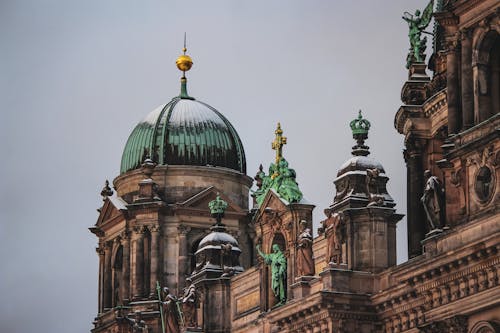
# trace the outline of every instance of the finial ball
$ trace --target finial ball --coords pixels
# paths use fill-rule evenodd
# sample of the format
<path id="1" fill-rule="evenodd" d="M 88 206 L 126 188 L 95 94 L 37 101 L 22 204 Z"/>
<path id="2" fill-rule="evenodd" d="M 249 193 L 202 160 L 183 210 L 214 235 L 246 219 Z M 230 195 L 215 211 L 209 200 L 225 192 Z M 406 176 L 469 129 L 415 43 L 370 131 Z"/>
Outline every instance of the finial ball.
<path id="1" fill-rule="evenodd" d="M 183 72 L 188 71 L 190 70 L 193 64 L 193 62 L 190 56 L 184 54 L 184 55 L 179 56 L 176 61 L 177 68 Z"/>

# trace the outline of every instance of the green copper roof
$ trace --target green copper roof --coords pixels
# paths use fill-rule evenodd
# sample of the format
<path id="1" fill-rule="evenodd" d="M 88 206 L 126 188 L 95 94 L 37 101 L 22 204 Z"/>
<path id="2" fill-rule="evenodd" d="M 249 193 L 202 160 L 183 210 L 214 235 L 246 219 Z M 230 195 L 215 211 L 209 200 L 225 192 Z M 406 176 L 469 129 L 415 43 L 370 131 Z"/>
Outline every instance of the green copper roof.
<path id="1" fill-rule="evenodd" d="M 121 168 L 122 173 L 139 168 L 145 157 L 149 156 L 160 165 L 208 165 L 224 167 L 246 173 L 246 163 L 242 143 L 236 131 L 227 119 L 215 109 L 204 103 L 191 98 L 174 97 L 168 104 L 161 106 L 152 112 L 134 128 L 126 144 L 122 155 Z"/>

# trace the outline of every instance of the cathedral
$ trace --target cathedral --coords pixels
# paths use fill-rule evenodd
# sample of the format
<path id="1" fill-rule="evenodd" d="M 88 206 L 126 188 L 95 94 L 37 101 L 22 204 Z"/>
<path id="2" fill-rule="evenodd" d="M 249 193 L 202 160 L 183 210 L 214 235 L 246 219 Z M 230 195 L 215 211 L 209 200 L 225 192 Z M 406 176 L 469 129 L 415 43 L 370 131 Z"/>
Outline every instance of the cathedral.
<path id="1" fill-rule="evenodd" d="M 409 26 L 410 47 L 407 59 L 408 80 L 402 83 L 400 108 L 395 112 L 394 127 L 404 138 L 404 158 L 407 169 L 407 202 L 408 262 L 396 265 L 396 225 L 403 217 L 386 187 L 389 177 L 381 163 L 370 157 L 370 123 L 360 111 L 349 124 L 354 139 L 351 154 L 337 172 L 332 204 L 318 208 L 325 212 L 317 236 L 313 238 L 313 204 L 305 199 L 296 181 L 296 172 L 285 158 L 286 134 L 278 123 L 272 145 L 276 158 L 260 168 L 254 178 L 247 175 L 244 147 L 235 129 L 221 112 L 189 95 L 186 75 L 193 63 L 185 48 L 175 64 L 182 73 L 180 94 L 147 115 L 132 131 L 124 148 L 119 175 L 102 189 L 103 202 L 96 224 L 89 229 L 97 237 L 99 265 L 98 309 L 92 333 L 259 332 L 346 332 L 377 333 L 416 332 L 493 333 L 500 330 L 500 2 L 492 0 L 431 0 L 424 10 L 402 16 Z"/>

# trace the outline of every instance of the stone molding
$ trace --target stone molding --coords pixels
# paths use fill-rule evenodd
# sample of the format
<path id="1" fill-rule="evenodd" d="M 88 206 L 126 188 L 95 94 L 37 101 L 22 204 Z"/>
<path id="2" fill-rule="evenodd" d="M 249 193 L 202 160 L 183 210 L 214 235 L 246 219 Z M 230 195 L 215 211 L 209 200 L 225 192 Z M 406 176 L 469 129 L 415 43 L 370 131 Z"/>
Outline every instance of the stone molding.
<path id="1" fill-rule="evenodd" d="M 470 254 L 463 258 L 444 264 L 406 280 L 401 288 L 402 293 L 396 295 L 376 305 L 375 309 L 385 321 L 387 327 L 392 327 L 389 332 L 401 331 L 403 327 L 409 329 L 414 328 L 425 323 L 427 312 L 456 301 L 495 287 L 499 285 L 500 265 L 500 257 L 496 255 L 500 249 L 500 245 L 495 245 Z M 423 332 L 442 332 L 433 330 L 445 324 L 440 323 L 436 326 L 431 325 Z M 474 266 L 466 267 L 473 262 Z"/>

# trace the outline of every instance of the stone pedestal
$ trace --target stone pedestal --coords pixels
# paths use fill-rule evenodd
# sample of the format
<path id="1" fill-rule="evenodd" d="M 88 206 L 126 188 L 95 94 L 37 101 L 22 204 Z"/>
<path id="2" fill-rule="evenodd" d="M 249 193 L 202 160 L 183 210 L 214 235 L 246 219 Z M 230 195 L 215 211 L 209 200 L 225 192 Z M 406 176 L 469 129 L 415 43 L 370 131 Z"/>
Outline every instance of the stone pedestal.
<path id="1" fill-rule="evenodd" d="M 426 86 L 430 79 L 427 75 L 425 71 L 426 67 L 426 63 L 420 62 L 422 63 L 415 63 L 411 64 L 409 71 L 408 78 L 403 87 L 401 93 L 401 98 L 404 103 L 408 105 L 422 105 L 426 98 Z"/>
<path id="2" fill-rule="evenodd" d="M 443 229 L 435 229 L 427 233 L 425 238 L 421 242 L 423 250 L 423 253 L 428 256 L 430 255 L 431 256 L 436 254 L 437 252 L 437 241 L 443 233 Z"/>
<path id="3" fill-rule="evenodd" d="M 292 293 L 294 299 L 299 299 L 308 296 L 310 293 L 310 286 L 311 282 L 317 279 L 316 277 L 312 276 L 302 276 L 295 279 L 295 283 L 291 285 Z"/>
<path id="4" fill-rule="evenodd" d="M 345 269 L 335 268 L 330 267 L 326 267 L 320 274 L 323 284 L 323 289 L 333 291 L 348 292 L 350 288 L 349 287 L 349 271 Z M 345 267 L 347 265 L 341 265 Z"/>

